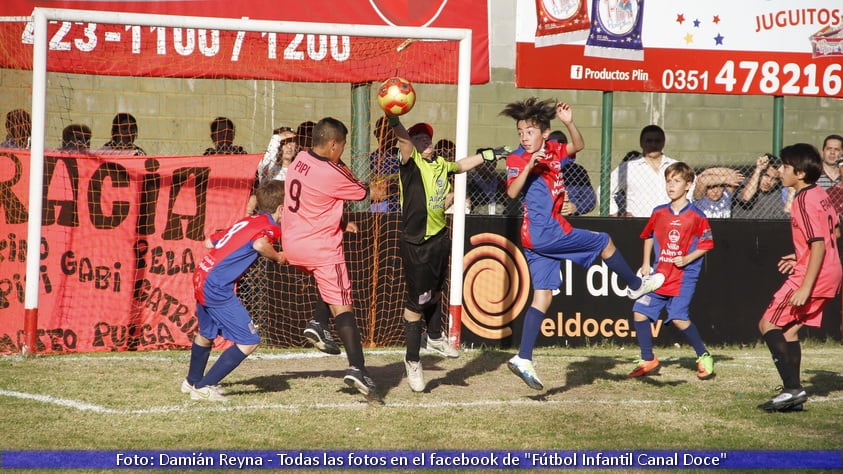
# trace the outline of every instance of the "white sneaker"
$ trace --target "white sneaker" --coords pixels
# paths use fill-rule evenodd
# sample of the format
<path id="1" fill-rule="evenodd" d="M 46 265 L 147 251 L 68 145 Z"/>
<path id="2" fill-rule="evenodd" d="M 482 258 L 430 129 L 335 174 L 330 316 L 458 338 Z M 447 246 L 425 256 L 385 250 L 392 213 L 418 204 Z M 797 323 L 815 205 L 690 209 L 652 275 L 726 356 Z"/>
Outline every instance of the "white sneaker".
<path id="1" fill-rule="evenodd" d="M 531 388 L 538 390 L 543 390 L 543 384 L 536 374 L 533 364 L 531 360 L 523 359 L 516 355 L 510 359 L 507 363 L 508 368 Z"/>
<path id="2" fill-rule="evenodd" d="M 658 273 L 654 273 L 650 275 L 642 277 L 642 282 L 640 287 L 636 290 L 628 289 L 628 298 L 635 300 L 646 294 L 650 293 L 661 287 L 665 280 L 665 275 Z"/>
<path id="3" fill-rule="evenodd" d="M 450 358 L 458 358 L 460 354 L 459 350 L 450 345 L 448 338 L 443 334 L 437 339 L 430 338 L 428 335 L 425 335 L 425 349 L 435 352 L 442 356 Z"/>
<path id="4" fill-rule="evenodd" d="M 195 387 L 191 393 L 191 399 L 195 400 L 218 401 L 227 401 L 227 398 L 219 387 L 215 385 L 211 385 L 196 389 Z"/>
<path id="5" fill-rule="evenodd" d="M 408 361 L 405 357 L 404 363 L 410 387 L 413 392 L 424 392 L 426 385 L 424 378 L 423 371 L 420 361 Z"/>
<path id="6" fill-rule="evenodd" d="M 189 394 L 190 393 L 194 390 L 194 387 L 186 380 L 188 379 L 184 379 L 181 385 L 181 393 Z"/>

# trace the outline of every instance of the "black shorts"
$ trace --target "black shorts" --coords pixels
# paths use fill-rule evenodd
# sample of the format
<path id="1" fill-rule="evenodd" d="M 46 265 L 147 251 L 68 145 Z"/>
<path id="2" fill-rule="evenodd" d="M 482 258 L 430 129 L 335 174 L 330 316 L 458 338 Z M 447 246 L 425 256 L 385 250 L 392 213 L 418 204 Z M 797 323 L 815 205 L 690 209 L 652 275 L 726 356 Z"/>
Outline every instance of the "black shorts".
<path id="1" fill-rule="evenodd" d="M 412 311 L 420 313 L 426 307 L 439 301 L 446 277 L 451 249 L 451 242 L 446 230 L 443 231 L 421 244 L 413 244 L 402 240 L 400 248 L 406 284 L 406 307 Z"/>

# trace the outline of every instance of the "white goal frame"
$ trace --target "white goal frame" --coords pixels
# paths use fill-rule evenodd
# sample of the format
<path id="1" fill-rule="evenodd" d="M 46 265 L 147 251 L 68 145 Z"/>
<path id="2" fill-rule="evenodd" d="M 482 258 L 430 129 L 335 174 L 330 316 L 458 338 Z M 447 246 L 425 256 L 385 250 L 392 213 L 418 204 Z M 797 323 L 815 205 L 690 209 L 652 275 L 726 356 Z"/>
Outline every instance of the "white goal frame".
<path id="1" fill-rule="evenodd" d="M 27 244 L 29 249 L 36 249 L 40 247 L 43 197 L 43 173 L 45 141 L 48 34 L 48 22 L 57 21 L 211 29 L 269 33 L 324 34 L 429 40 L 459 41 L 457 88 L 457 105 L 455 143 L 457 156 L 467 156 L 468 140 L 470 75 L 471 71 L 471 30 L 454 28 L 402 27 L 375 25 L 352 25 L 165 15 L 66 9 L 34 8 L 32 18 L 34 29 L 32 87 L 32 127 Z M 455 187 L 449 303 L 449 338 L 452 345 L 458 346 L 460 342 L 462 295 L 466 182 L 465 174 L 456 174 Z M 22 353 L 34 354 L 36 349 L 37 313 L 40 285 L 38 252 L 28 252 L 26 262 L 26 279 L 24 305 L 24 339 Z"/>

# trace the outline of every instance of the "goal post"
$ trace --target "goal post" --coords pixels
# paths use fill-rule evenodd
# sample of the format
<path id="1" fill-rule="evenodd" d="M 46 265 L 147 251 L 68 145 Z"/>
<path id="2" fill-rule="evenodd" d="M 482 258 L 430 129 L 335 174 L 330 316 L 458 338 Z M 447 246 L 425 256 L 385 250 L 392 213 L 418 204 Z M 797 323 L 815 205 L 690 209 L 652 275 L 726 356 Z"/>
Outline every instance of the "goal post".
<path id="1" fill-rule="evenodd" d="M 55 65 L 50 54 L 56 38 L 51 36 L 49 25 L 56 22 L 62 25 L 89 25 L 85 32 L 96 38 L 95 25 L 122 25 L 128 33 L 132 27 L 229 32 L 235 36 L 235 46 L 248 33 L 263 35 L 298 35 L 385 39 L 398 40 L 403 47 L 414 48 L 407 40 L 425 43 L 441 41 L 457 45 L 455 74 L 447 73 L 420 76 L 417 90 L 428 84 L 446 84 L 454 88 L 456 113 L 454 122 L 446 129 L 453 133 L 457 157 L 466 156 L 468 149 L 469 97 L 471 62 L 471 31 L 467 29 L 401 27 L 369 25 L 353 25 L 139 14 L 135 13 L 36 8 L 23 35 L 31 34 L 32 50 L 32 86 L 31 109 L 32 131 L 29 170 L 28 214 L 26 243 L 28 249 L 38 249 L 42 242 L 42 219 L 45 157 L 48 152 L 48 133 L 55 124 L 51 123 L 48 101 L 50 83 L 49 76 Z M 455 210 L 452 223 L 453 241 L 448 301 L 449 337 L 452 344 L 459 345 L 463 268 L 466 180 L 464 174 L 455 177 Z M 25 269 L 24 316 L 22 352 L 33 353 L 37 350 L 36 331 L 38 327 L 39 291 L 43 267 L 37 251 L 29 251 L 26 256 Z M 323 84 L 330 82 L 341 83 L 377 82 L 391 75 L 407 74 L 414 83 L 413 68 L 403 63 L 397 64 L 387 55 L 385 62 L 377 66 L 381 76 L 363 78 L 352 71 L 346 79 L 342 74 L 314 81 Z M 235 74 L 236 79 L 255 82 L 253 89 L 274 90 L 278 82 L 272 78 L 278 71 L 268 70 L 253 71 L 254 77 L 244 68 Z M 349 108 L 357 107 L 349 115 L 347 124 L 372 123 L 381 110 L 352 105 L 349 97 Z M 433 94 L 428 97 L 421 96 L 410 120 L 431 121 L 435 114 L 424 115 L 425 103 L 432 104 L 437 98 Z M 260 153 L 271 135 L 262 125 L 255 125 L 251 150 Z M 261 109 L 260 114 L 273 117 L 265 120 L 274 126 L 286 111 L 275 111 L 274 98 L 257 105 L 253 109 L 270 108 L 269 112 Z M 169 77 L 194 77 L 205 79 L 202 75 L 182 75 L 177 71 L 171 71 Z M 366 130 L 350 130 L 357 137 L 372 135 Z M 290 83 L 305 80 L 300 78 L 284 78 L 281 82 Z M 373 54 L 367 64 L 378 61 L 378 54 Z M 393 297 L 401 304 L 403 295 L 397 294 Z M 324 115 L 314 111 L 313 121 Z M 359 254 L 365 254 L 369 249 L 359 248 Z M 103 75 L 125 75 L 106 71 Z M 367 106 L 371 108 L 375 102 L 371 97 Z M 371 176 L 358 176 L 366 182 Z M 77 112 L 72 110 L 66 114 L 72 117 Z M 67 74 L 92 74 L 71 71 Z M 167 150 L 167 154 L 185 154 Z M 100 42 L 109 40 L 99 37 Z"/>

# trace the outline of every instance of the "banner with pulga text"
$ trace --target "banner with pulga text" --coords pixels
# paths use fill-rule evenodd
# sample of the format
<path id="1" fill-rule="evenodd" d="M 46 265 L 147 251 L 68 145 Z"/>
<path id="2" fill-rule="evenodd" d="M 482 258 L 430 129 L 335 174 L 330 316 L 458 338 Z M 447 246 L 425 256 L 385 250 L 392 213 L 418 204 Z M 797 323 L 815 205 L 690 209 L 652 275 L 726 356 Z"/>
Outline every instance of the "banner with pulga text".
<path id="1" fill-rule="evenodd" d="M 327 29 L 324 35 L 220 31 L 208 29 L 146 27 L 89 23 L 51 22 L 48 31 L 50 55 L 59 55 L 60 61 L 48 61 L 49 71 L 128 76 L 243 78 L 306 82 L 354 82 L 383 81 L 382 69 L 371 66 L 389 61 L 401 66 L 401 75 L 414 82 L 437 82 L 443 79 L 431 75 L 424 59 L 428 52 L 452 43 L 418 42 L 399 50 L 404 40 L 399 38 L 375 51 L 366 49 L 357 38 L 330 34 Z M 253 0 L 237 2 L 222 0 L 121 1 L 115 0 L 4 0 L 0 5 L 0 16 L 30 16 L 34 7 L 108 11 L 203 17 L 240 18 L 294 22 L 315 22 L 360 25 L 463 28 L 472 29 L 471 84 L 489 82 L 488 1 L 464 0 L 321 0 L 295 1 Z M 0 38 L 14 38 L 14 44 L 0 44 L 0 68 L 30 69 L 32 60 L 33 27 L 29 24 L 0 22 Z M 104 61 L 104 58 L 131 58 L 131 61 Z M 457 81 L 454 70 L 450 82 Z"/>
<path id="2" fill-rule="evenodd" d="M 0 353 L 20 352 L 23 334 L 25 259 L 30 250 L 40 254 L 37 352 L 81 352 L 161 349 L 190 346 L 189 336 L 197 326 L 191 274 L 206 250 L 202 245 L 208 232 L 227 227 L 244 214 L 259 155 L 223 155 L 203 157 L 127 157 L 47 153 L 45 157 L 42 237 L 39 249 L 26 248 L 29 177 L 29 151 L 0 150 L 0 295 Z"/>
<path id="3" fill-rule="evenodd" d="M 773 1 L 767 0 L 711 0 L 707 1 L 669 0 L 526 0 L 517 2 L 516 25 L 516 83 L 518 87 L 615 91 L 648 91 L 689 93 L 843 97 L 843 4 L 838 0 Z"/>

